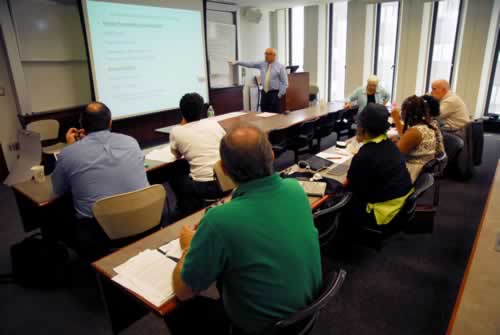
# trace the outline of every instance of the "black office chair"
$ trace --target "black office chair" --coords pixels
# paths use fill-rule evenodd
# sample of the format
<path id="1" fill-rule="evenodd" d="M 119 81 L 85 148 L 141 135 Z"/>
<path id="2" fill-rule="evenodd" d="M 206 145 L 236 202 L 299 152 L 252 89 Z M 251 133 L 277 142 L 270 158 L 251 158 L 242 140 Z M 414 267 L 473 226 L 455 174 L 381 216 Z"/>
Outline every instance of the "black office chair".
<path id="1" fill-rule="evenodd" d="M 451 172 L 457 168 L 457 158 L 459 154 L 464 148 L 464 141 L 458 136 L 448 132 L 444 131 L 442 132 L 443 138 L 443 142 L 448 159 L 448 163 L 446 168 L 444 174 L 447 175 Z"/>
<path id="2" fill-rule="evenodd" d="M 315 127 L 317 119 L 306 121 L 296 126 L 289 128 L 288 133 L 288 142 L 287 146 L 289 150 L 293 150 L 294 154 L 294 157 L 296 164 L 299 160 L 299 154 L 306 152 L 312 152 L 313 146 L 313 142 L 315 134 Z"/>
<path id="3" fill-rule="evenodd" d="M 287 141 L 288 135 L 287 137 L 288 130 L 286 129 L 278 129 L 270 132 L 268 135 L 269 140 L 272 146 L 272 148 L 276 158 L 283 154 L 283 153 L 287 151 Z"/>
<path id="4" fill-rule="evenodd" d="M 424 165 L 420 174 L 429 173 L 433 175 L 434 179 L 434 186 L 433 207 L 437 207 L 439 205 L 440 183 L 443 176 L 444 171 L 446 167 L 448 160 L 447 154 L 443 152 L 440 156 L 430 161 Z"/>
<path id="5" fill-rule="evenodd" d="M 379 251 L 383 248 L 384 241 L 397 233 L 403 231 L 406 233 L 432 233 L 433 229 L 433 222 L 423 222 L 419 221 L 417 226 L 415 218 L 417 206 L 417 200 L 428 190 L 434 185 L 434 179 L 431 173 L 423 173 L 416 179 L 414 186 L 415 191 L 407 198 L 402 208 L 390 224 L 377 226 L 371 225 L 361 225 L 359 228 L 360 239 L 362 243 Z"/>
<path id="6" fill-rule="evenodd" d="M 345 109 L 337 112 L 336 115 L 337 115 L 336 122 L 334 129 L 339 139 L 351 137 L 352 132 L 352 128 L 355 123 L 355 116 L 358 110 L 356 107 L 352 109 Z"/>
<path id="7" fill-rule="evenodd" d="M 337 113 L 330 113 L 321 117 L 316 121 L 314 138 L 317 140 L 317 148 L 320 149 L 321 147 L 321 139 L 326 137 L 333 133 L 337 122 Z"/>
<path id="8" fill-rule="evenodd" d="M 334 272 L 324 283 L 324 288 L 320 296 L 308 306 L 292 315 L 286 319 L 277 322 L 272 329 L 271 334 L 276 335 L 305 335 L 310 334 L 322 308 L 336 296 L 340 290 L 346 278 L 347 274 L 345 270 L 341 269 L 337 272 Z"/>
<path id="9" fill-rule="evenodd" d="M 322 248 L 328 244 L 332 240 L 336 233 L 338 229 L 339 223 L 339 216 L 340 212 L 348 203 L 352 197 L 352 193 L 347 192 L 332 206 L 324 209 L 320 209 L 313 212 L 314 224 L 318 231 L 318 236 L 320 245 Z"/>

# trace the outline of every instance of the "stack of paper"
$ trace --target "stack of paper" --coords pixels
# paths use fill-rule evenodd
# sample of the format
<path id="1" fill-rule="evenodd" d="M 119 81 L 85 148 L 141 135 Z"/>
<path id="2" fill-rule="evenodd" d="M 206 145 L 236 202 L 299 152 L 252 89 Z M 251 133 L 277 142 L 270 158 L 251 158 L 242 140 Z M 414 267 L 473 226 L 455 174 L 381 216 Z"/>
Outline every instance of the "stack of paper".
<path id="1" fill-rule="evenodd" d="M 179 239 L 176 239 L 160 247 L 159 250 L 165 254 L 166 256 L 179 260 L 182 256 L 183 251 L 182 250 Z"/>
<path id="2" fill-rule="evenodd" d="M 278 115 L 277 113 L 261 112 L 262 113 L 257 113 L 258 118 L 259 117 L 263 117 L 265 118 L 274 116 Z"/>
<path id="3" fill-rule="evenodd" d="M 147 154 L 146 155 L 146 159 L 149 160 L 162 162 L 167 163 L 173 162 L 176 160 L 175 156 L 171 153 L 170 145 L 169 145 L 164 146 L 164 147 L 152 150 L 152 151 Z"/>
<path id="4" fill-rule="evenodd" d="M 247 114 L 247 112 L 232 112 L 230 113 L 229 113 L 213 117 L 212 119 L 219 122 L 220 121 L 227 119 L 236 117 L 241 116 Z"/>
<path id="5" fill-rule="evenodd" d="M 156 250 L 147 249 L 141 252 L 124 263 L 114 268 L 114 271 L 118 274 L 112 279 L 116 282 L 141 296 L 155 306 L 159 307 L 174 296 L 172 285 L 172 274 L 176 265 L 174 261 L 166 257 Z"/>
<path id="6" fill-rule="evenodd" d="M 351 159 L 352 158 L 352 154 L 348 151 L 347 150 L 334 147 L 325 151 L 324 151 L 317 154 L 315 155 L 319 157 L 330 161 L 336 164 L 341 164 Z"/>

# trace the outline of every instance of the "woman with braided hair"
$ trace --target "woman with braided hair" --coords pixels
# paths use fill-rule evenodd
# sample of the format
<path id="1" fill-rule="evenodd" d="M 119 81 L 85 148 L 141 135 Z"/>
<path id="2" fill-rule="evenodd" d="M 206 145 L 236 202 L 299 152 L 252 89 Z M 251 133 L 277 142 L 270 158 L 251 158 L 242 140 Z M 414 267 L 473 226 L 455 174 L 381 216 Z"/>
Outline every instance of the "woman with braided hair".
<path id="1" fill-rule="evenodd" d="M 420 173 L 424 165 L 439 155 L 443 151 L 442 140 L 442 135 L 439 128 L 435 126 L 430 113 L 430 108 L 427 102 L 422 98 L 414 95 L 407 98 L 403 103 L 401 109 L 401 116 L 399 109 L 395 108 L 392 112 L 392 117 L 398 131 L 400 138 L 397 145 L 401 153 L 406 156 L 406 164 L 413 183 Z"/>

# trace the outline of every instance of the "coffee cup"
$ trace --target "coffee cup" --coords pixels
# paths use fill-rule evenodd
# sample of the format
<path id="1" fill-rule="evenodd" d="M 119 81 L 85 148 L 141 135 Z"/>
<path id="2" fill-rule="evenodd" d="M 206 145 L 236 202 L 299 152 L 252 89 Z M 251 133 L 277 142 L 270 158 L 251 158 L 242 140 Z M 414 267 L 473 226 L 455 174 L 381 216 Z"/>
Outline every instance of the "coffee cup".
<path id="1" fill-rule="evenodd" d="M 31 170 L 33 178 L 37 183 L 43 183 L 45 180 L 44 166 L 42 165 L 39 165 L 31 167 Z"/>

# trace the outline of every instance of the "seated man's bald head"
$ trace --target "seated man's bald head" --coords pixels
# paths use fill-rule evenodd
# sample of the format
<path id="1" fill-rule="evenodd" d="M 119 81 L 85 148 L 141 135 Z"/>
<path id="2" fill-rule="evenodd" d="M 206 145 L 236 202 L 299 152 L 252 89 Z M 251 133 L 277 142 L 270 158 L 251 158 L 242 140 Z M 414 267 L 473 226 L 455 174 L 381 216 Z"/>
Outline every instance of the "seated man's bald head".
<path id="1" fill-rule="evenodd" d="M 221 141 L 220 150 L 221 159 L 224 167 L 234 181 L 238 183 L 244 183 L 256 179 L 272 175 L 274 171 L 273 169 L 274 155 L 271 145 L 265 133 L 257 127 L 247 124 L 239 124 L 228 132 Z"/>
<path id="2" fill-rule="evenodd" d="M 80 125 L 87 134 L 94 132 L 110 129 L 111 125 L 111 112 L 107 106 L 103 103 L 99 102 L 92 102 L 86 106 L 85 110 L 81 113 L 80 118 Z"/>
<path id="3" fill-rule="evenodd" d="M 432 89 L 431 93 L 434 98 L 439 101 L 447 94 L 450 88 L 449 83 L 447 80 L 441 79 L 440 80 L 436 80 L 432 82 Z"/>

